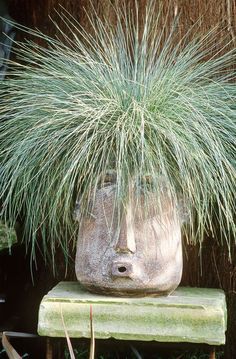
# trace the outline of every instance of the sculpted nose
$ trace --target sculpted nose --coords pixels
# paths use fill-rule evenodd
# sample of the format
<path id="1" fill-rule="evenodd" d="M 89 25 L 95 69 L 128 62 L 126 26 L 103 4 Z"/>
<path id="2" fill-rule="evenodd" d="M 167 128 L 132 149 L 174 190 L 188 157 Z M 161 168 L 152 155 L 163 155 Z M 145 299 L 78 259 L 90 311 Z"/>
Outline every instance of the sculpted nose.
<path id="1" fill-rule="evenodd" d="M 117 253 L 135 253 L 136 249 L 136 247 L 134 231 L 131 214 L 131 210 L 129 209 L 128 209 L 122 220 L 118 237 L 115 249 Z"/>

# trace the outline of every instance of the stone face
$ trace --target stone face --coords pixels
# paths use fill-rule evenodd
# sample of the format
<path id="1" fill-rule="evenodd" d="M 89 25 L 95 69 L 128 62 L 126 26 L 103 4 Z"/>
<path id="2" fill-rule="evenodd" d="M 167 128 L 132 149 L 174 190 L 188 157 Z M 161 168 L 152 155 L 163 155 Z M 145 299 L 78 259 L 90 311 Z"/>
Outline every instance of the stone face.
<path id="1" fill-rule="evenodd" d="M 124 340 L 135 340 L 169 342 L 181 342 L 204 343 L 212 345 L 220 345 L 225 343 L 226 319 L 226 305 L 224 292 L 217 289 L 185 288 L 179 288 L 169 296 L 137 298 L 124 298 L 92 294 L 83 289 L 78 282 L 61 282 L 44 297 L 41 303 L 39 312 L 38 331 L 39 335 L 54 337 L 65 337 L 62 320 L 62 315 L 70 338 L 90 337 L 90 305 L 92 305 L 94 334 L 96 338 L 112 338 Z"/>
<path id="2" fill-rule="evenodd" d="M 138 195 L 136 186 L 131 187 L 127 201 L 120 208 L 116 202 L 116 184 L 109 184 L 97 190 L 95 194 L 91 199 L 88 214 L 82 217 L 78 214 L 77 219 L 80 224 L 75 265 L 75 269 L 78 280 L 90 291 L 120 296 L 130 296 L 157 295 L 170 293 L 179 285 L 182 273 L 181 219 L 173 200 L 167 192 L 163 191 L 158 204 L 156 194 L 150 191 L 145 197 L 142 192 Z"/>

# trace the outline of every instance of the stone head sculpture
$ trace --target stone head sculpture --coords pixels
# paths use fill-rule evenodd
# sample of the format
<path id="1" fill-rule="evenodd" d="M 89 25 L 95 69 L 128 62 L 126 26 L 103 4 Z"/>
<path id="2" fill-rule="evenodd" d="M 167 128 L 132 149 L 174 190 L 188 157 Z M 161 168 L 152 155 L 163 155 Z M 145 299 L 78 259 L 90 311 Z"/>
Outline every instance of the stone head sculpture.
<path id="1" fill-rule="evenodd" d="M 168 194 L 163 192 L 157 209 L 156 197 L 151 191 L 145 200 L 146 204 L 142 203 L 142 199 L 137 202 L 134 189 L 122 210 L 118 212 L 114 205 L 116 183 L 107 183 L 109 184 L 97 190 L 93 197 L 90 214 L 80 219 L 76 216 L 80 223 L 80 227 L 76 258 L 76 274 L 78 279 L 87 289 L 99 293 L 129 296 L 162 295 L 172 292 L 178 285 L 181 279 L 182 268 L 181 220 L 178 215 L 176 207 Z"/>

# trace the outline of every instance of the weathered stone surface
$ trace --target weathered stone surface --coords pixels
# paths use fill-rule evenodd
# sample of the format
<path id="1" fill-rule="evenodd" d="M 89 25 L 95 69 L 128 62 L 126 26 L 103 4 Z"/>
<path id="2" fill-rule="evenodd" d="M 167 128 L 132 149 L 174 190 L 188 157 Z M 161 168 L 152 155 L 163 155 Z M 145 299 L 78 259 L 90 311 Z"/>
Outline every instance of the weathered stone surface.
<path id="1" fill-rule="evenodd" d="M 88 214 L 81 216 L 80 209 L 74 213 L 79 223 L 79 230 L 75 265 L 75 269 L 78 281 L 89 290 L 96 293 L 107 294 L 118 296 L 166 295 L 174 291 L 181 281 L 182 271 L 182 255 L 181 226 L 183 220 L 180 209 L 181 205 L 175 202 L 159 177 L 160 192 L 157 199 L 155 191 L 150 190 L 144 195 L 141 183 L 137 184 L 138 179 L 130 178 L 129 193 L 121 206 L 117 202 L 116 176 L 113 172 L 113 181 L 111 175 L 90 198 Z M 143 176 L 144 186 L 152 186 L 152 176 Z"/>
<path id="2" fill-rule="evenodd" d="M 92 305 L 93 319 L 95 338 L 112 338 L 127 340 L 152 340 L 164 342 L 182 342 L 203 343 L 218 345 L 225 343 L 226 320 L 226 309 L 225 296 L 223 291 L 216 289 L 186 288 L 179 288 L 169 296 L 136 298 L 128 298 L 114 297 L 92 294 L 83 289 L 78 282 L 61 282 L 44 297 L 40 305 L 38 327 L 38 333 L 43 336 L 60 337 L 65 337 L 62 320 L 62 314 L 69 337 L 90 337 L 90 305 Z"/>

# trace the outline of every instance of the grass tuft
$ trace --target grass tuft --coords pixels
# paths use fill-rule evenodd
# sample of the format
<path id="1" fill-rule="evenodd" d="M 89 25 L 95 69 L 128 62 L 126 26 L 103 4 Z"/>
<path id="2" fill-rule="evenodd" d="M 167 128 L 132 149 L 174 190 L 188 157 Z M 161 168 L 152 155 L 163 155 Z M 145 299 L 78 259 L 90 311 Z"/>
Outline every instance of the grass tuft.
<path id="1" fill-rule="evenodd" d="M 24 218 L 26 244 L 34 257 L 39 232 L 45 256 L 53 257 L 58 245 L 67 253 L 69 246 L 74 244 L 77 236 L 77 229 L 73 217 L 75 202 L 79 198 L 81 215 L 86 215 L 89 199 L 99 185 L 99 181 L 110 170 L 115 171 L 117 179 L 116 190 L 117 206 L 128 198 L 130 185 L 138 188 L 142 185 L 144 195 L 149 193 L 149 186 L 141 183 L 144 175 L 152 176 L 152 191 L 157 195 L 157 207 L 164 183 L 176 203 L 180 200 L 187 206 L 190 217 L 190 237 L 192 241 L 202 241 L 204 232 L 214 233 L 220 228 L 219 242 L 226 241 L 230 249 L 229 232 L 236 233 L 235 223 L 236 163 L 235 145 L 236 131 L 236 86 L 234 82 L 236 50 L 214 52 L 214 46 L 219 34 L 216 30 L 204 35 L 198 35 L 197 25 L 181 40 L 177 40 L 178 30 L 176 18 L 171 29 L 167 29 L 161 11 L 157 14 L 152 7 L 155 2 L 150 2 L 140 23 L 138 7 L 134 13 L 128 10 L 115 8 L 116 24 L 112 26 L 95 15 L 91 20 L 93 36 L 86 32 L 70 14 L 63 10 L 60 16 L 71 35 L 64 34 L 55 23 L 63 41 L 51 38 L 37 31 L 18 26 L 22 30 L 46 42 L 47 47 L 43 47 L 30 40 L 17 43 L 14 50 L 18 57 L 18 61 L 10 62 L 8 78 L 0 84 L 0 201 L 3 205 L 1 216 L 12 225 L 20 217 Z"/>

